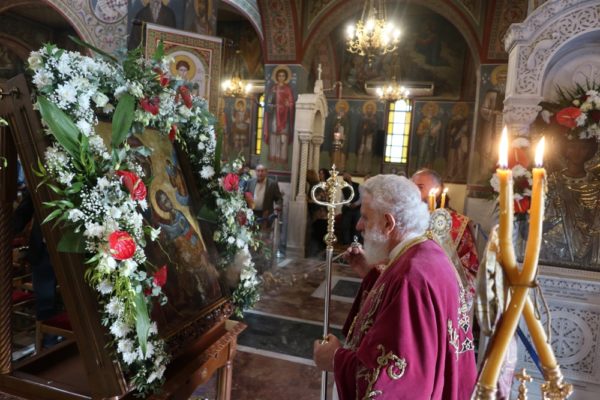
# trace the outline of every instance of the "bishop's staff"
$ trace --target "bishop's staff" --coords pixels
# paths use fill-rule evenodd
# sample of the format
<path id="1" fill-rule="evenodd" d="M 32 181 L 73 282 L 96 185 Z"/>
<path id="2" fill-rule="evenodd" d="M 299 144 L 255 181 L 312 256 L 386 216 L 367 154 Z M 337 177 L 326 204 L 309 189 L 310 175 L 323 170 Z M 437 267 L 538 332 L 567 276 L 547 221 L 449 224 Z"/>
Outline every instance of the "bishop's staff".
<path id="1" fill-rule="evenodd" d="M 327 233 L 324 238 L 326 245 L 326 286 L 324 312 L 323 335 L 325 341 L 329 330 L 329 314 L 331 291 L 331 280 L 333 256 L 334 245 L 337 239 L 334 233 L 335 215 L 335 207 L 350 203 L 354 197 L 354 188 L 345 181 L 339 182 L 337 178 L 338 172 L 333 165 L 330 171 L 331 176 L 325 182 L 321 182 L 313 187 L 311 191 L 311 198 L 317 204 L 328 207 L 328 222 Z M 327 400 L 327 371 L 322 371 L 321 400 Z M 336 201 L 337 193 L 344 188 L 350 188 L 350 196 L 340 201 Z M 327 196 L 327 201 L 322 201 L 317 198 L 316 193 L 318 189 L 324 190 Z"/>

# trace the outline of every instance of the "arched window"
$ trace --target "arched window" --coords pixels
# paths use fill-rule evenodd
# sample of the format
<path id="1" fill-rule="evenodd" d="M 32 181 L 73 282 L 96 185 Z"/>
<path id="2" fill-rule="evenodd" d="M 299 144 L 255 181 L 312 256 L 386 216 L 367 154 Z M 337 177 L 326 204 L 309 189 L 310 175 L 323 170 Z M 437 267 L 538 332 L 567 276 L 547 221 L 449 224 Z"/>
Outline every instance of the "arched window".
<path id="1" fill-rule="evenodd" d="M 261 154 L 262 146 L 263 133 L 264 117 L 264 94 L 262 94 L 259 99 L 257 110 L 256 127 L 256 135 L 255 150 L 254 154 L 259 155 Z"/>
<path id="2" fill-rule="evenodd" d="M 386 136 L 384 162 L 389 163 L 399 163 L 406 164 L 408 161 L 408 146 L 410 131 L 410 126 L 412 114 L 412 106 L 409 101 L 399 100 L 394 103 L 390 103 L 389 108 L 387 132 Z"/>

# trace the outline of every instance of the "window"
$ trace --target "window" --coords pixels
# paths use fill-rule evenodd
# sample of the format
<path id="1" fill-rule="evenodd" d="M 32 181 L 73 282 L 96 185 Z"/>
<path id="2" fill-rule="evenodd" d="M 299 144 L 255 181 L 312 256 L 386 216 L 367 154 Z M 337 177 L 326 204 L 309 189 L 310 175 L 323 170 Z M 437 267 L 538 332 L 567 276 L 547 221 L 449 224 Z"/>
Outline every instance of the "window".
<path id="1" fill-rule="evenodd" d="M 408 157 L 408 144 L 410 132 L 410 125 L 412 113 L 412 107 L 409 101 L 399 100 L 394 103 L 390 103 L 389 108 L 388 125 L 387 130 L 385 151 L 384 162 L 391 163 L 401 163 L 406 164 Z"/>
<path id="2" fill-rule="evenodd" d="M 255 149 L 255 154 L 260 156 L 262 148 L 263 131 L 264 113 L 264 94 L 260 96 L 258 105 L 257 110 L 256 136 Z"/>

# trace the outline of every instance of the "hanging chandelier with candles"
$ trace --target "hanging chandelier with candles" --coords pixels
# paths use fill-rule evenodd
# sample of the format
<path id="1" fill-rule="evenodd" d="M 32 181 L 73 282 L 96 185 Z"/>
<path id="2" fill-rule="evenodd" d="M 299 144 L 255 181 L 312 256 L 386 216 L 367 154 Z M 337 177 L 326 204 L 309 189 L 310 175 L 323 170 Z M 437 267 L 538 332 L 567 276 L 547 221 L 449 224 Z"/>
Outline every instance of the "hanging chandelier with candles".
<path id="1" fill-rule="evenodd" d="M 382 55 L 394 51 L 397 47 L 400 35 L 400 30 L 394 26 L 392 22 L 386 20 L 385 8 L 382 0 L 370 0 L 365 1 L 361 19 L 354 25 L 347 26 L 347 51 L 366 57 L 370 66 L 374 57 L 378 55 Z"/>
<path id="2" fill-rule="evenodd" d="M 240 50 L 236 50 L 235 55 L 233 62 L 233 69 L 232 74 L 230 78 L 225 80 L 221 83 L 222 90 L 224 96 L 233 97 L 245 97 L 251 92 L 252 88 L 252 84 L 244 81 L 241 76 L 241 59 Z"/>
<path id="3" fill-rule="evenodd" d="M 394 76 L 391 83 L 382 87 L 377 88 L 376 91 L 380 99 L 384 101 L 391 102 L 395 102 L 399 100 L 406 100 L 411 92 L 406 88 L 397 83 Z"/>

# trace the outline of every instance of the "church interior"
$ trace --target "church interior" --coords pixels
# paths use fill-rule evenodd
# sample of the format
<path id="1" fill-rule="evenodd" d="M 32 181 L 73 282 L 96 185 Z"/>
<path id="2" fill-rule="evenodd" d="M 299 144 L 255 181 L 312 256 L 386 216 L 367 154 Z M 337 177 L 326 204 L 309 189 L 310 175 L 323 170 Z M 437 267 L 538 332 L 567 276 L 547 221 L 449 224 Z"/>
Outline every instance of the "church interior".
<path id="1" fill-rule="evenodd" d="M 103 276 L 88 272 L 90 242 L 78 252 L 66 247 L 65 237 L 93 238 L 91 227 L 67 231 L 59 222 L 77 221 L 63 196 L 76 196 L 77 172 L 60 188 L 47 183 L 58 167 L 47 164 L 50 139 L 43 132 L 67 127 L 98 132 L 99 142 L 114 143 L 118 137 L 126 150 L 107 152 L 103 163 L 130 164 L 123 154 L 133 154 L 140 176 L 116 172 L 142 210 L 138 221 L 160 238 L 145 249 L 153 275 L 136 275 L 141 285 L 133 296 L 136 331 L 147 321 L 144 345 L 172 355 L 164 378 L 135 378 L 160 381 L 165 394 L 141 394 L 150 399 L 299 399 L 336 398 L 331 374 L 326 382 L 313 361 L 313 342 L 328 331 L 343 339 L 342 329 L 361 285 L 361 277 L 339 256 L 356 240 L 359 211 L 341 204 L 349 196 L 337 186 L 336 197 L 315 198 L 315 188 L 333 187 L 326 174 L 358 190 L 369 178 L 382 173 L 412 178 L 419 171 L 433 171 L 441 186 L 426 199 L 433 218 L 437 206 L 462 224 L 450 247 L 468 246 L 470 256 L 460 252 L 449 259 L 470 269 L 469 284 L 477 296 L 471 318 L 487 317 L 474 332 L 478 370 L 488 361 L 494 327 L 501 325 L 502 308 L 524 293 L 523 318 L 515 319 L 509 351 L 515 373 L 504 396 L 472 398 L 543 398 L 598 399 L 600 382 L 600 0 L 0 0 L 0 122 L 0 186 L 0 399 L 130 399 L 139 381 L 130 379 L 139 364 L 117 359 L 109 348 L 125 346 L 105 311 L 112 303 L 101 299 Z M 91 128 L 80 112 L 80 123 L 49 118 L 74 89 L 51 81 L 82 73 L 76 67 L 50 79 L 39 72 L 41 61 L 60 70 L 62 51 L 101 59 L 105 70 L 120 61 L 124 72 L 78 83 L 128 92 L 113 107 L 111 96 L 88 95 L 84 102 L 97 106 Z M 551 359 L 573 391 L 562 397 L 544 397 L 542 385 L 549 381 L 546 361 Z M 509 241 L 520 269 L 507 273 L 501 254 L 503 237 Z M 41 256 L 55 268 L 44 288 L 35 272 Z M 161 96 L 145 98 L 134 95 L 136 83 L 139 91 L 173 89 L 174 105 Z M 12 220 L 27 198 L 31 202 L 28 220 L 17 231 Z M 37 301 L 49 290 L 55 311 L 42 318 Z M 531 280 L 515 285 L 513 277 L 526 275 L 530 250 L 536 253 Z M 503 129 L 508 135 L 507 162 L 498 161 Z M 82 153 L 94 151 L 91 137 L 82 141 L 81 166 L 91 171 Z M 155 60 L 167 57 L 161 66 L 133 62 L 128 54 Z M 533 161 L 535 145 L 545 138 L 544 162 Z M 145 139 L 141 132 L 148 127 L 165 132 L 161 139 Z M 197 127 L 192 121 L 204 121 L 198 137 L 186 136 L 185 129 Z M 92 261 L 113 268 L 100 252 Z M 323 241 L 327 232 L 336 234 L 337 243 Z M 93 63 L 71 56 L 91 72 Z M 468 243 L 459 243 L 465 230 L 469 232 Z M 73 142 L 55 137 L 66 148 Z M 225 228 L 240 223 L 235 234 Z M 154 73 L 152 80 L 135 70 Z M 128 124 L 122 135 L 115 125 Z M 59 106 L 45 106 L 40 97 Z"/>

